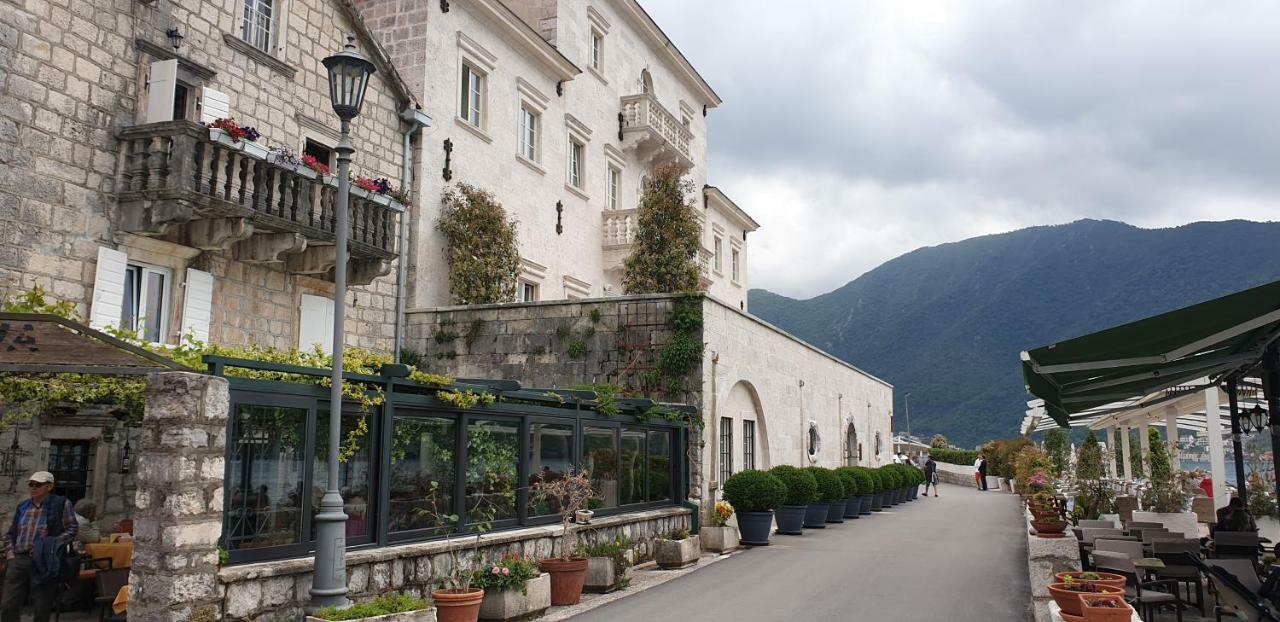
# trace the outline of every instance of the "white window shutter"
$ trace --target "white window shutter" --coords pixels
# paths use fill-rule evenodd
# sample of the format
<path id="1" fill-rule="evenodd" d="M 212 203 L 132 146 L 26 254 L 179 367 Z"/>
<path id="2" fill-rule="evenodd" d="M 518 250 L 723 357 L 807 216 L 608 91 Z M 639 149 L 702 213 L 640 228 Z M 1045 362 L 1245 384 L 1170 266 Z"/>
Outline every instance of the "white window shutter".
<path id="1" fill-rule="evenodd" d="M 300 350 L 309 350 L 318 343 L 324 352 L 331 353 L 332 349 L 334 314 L 334 304 L 332 299 L 324 297 L 303 294 L 301 298 L 301 306 L 298 346 Z"/>
<path id="2" fill-rule="evenodd" d="M 127 268 L 127 257 L 126 253 L 100 246 L 99 250 L 90 313 L 90 324 L 93 328 L 102 329 L 108 326 L 118 326 L 121 321 L 125 291 L 125 275 Z"/>
<path id="3" fill-rule="evenodd" d="M 207 87 L 202 88 L 201 107 L 201 122 L 207 124 L 212 122 L 219 118 L 228 118 L 231 116 L 230 111 L 230 97 L 226 94 Z"/>
<path id="4" fill-rule="evenodd" d="M 182 318 L 182 335 L 190 334 L 197 340 L 207 343 L 209 339 L 210 328 L 212 317 L 212 299 L 214 284 L 214 278 L 210 273 L 189 268 L 186 273 L 186 282 Z"/>
<path id="5" fill-rule="evenodd" d="M 145 123 L 153 123 L 173 120 L 175 93 L 177 81 L 178 61 L 173 59 L 151 63 L 149 74 Z"/>

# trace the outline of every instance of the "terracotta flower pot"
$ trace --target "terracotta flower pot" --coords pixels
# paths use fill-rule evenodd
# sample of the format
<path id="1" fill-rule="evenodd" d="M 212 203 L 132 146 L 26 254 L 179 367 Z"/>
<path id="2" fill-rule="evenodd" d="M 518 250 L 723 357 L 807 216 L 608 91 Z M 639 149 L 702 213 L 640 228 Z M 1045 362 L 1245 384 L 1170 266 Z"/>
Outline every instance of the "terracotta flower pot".
<path id="1" fill-rule="evenodd" d="M 1132 608 L 1124 600 L 1122 596 L 1110 595 L 1085 595 L 1080 597 L 1084 622 L 1127 622 L 1132 619 Z M 1116 603 L 1120 606 L 1105 607 L 1097 605 L 1104 602 Z"/>
<path id="2" fill-rule="evenodd" d="M 1035 530 L 1039 537 L 1062 537 L 1068 525 L 1064 520 L 1053 518 L 1055 519 L 1035 520 L 1031 520 L 1031 525 Z"/>
<path id="3" fill-rule="evenodd" d="M 1055 581 L 1064 583 L 1069 576 L 1075 582 L 1098 584 L 1123 589 L 1126 583 L 1126 578 L 1122 575 L 1114 573 L 1100 572 L 1094 572 L 1090 573 L 1077 571 L 1055 573 Z M 1098 575 L 1101 579 L 1090 579 L 1082 578 L 1081 575 L 1089 574 Z"/>
<path id="4" fill-rule="evenodd" d="M 471 588 L 467 590 L 444 589 L 432 591 L 431 597 L 437 609 L 437 622 L 474 622 L 478 619 L 480 607 L 484 597 L 484 590 L 479 588 Z"/>
<path id="5" fill-rule="evenodd" d="M 588 559 L 584 558 L 561 559 L 557 558 L 544 559 L 540 563 L 540 568 L 551 575 L 551 601 L 552 605 L 560 606 L 577 604 L 580 600 L 584 585 Z"/>
<path id="6" fill-rule="evenodd" d="M 1083 616 L 1080 595 L 1123 594 L 1123 589 L 1100 585 L 1094 586 L 1099 592 L 1082 592 L 1065 589 L 1066 583 L 1053 583 L 1048 586 L 1049 591 L 1063 612 L 1072 615 Z"/>

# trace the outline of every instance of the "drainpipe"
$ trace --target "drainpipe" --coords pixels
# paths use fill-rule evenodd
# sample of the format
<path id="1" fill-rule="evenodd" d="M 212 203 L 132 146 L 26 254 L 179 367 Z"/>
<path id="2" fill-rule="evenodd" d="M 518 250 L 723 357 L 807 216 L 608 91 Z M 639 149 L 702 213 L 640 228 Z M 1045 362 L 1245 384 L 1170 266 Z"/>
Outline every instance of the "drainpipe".
<path id="1" fill-rule="evenodd" d="M 406 206 L 406 210 L 401 214 L 399 225 L 398 240 L 399 259 L 397 263 L 395 327 L 393 349 L 395 362 L 400 364 L 405 328 L 405 305 L 408 258 L 407 253 L 409 226 L 412 209 Z M 409 107 L 400 113 L 400 118 L 408 124 L 402 135 L 402 159 L 401 188 L 408 190 L 412 182 L 412 168 L 413 164 L 412 147 L 413 136 L 425 128 L 431 126 L 431 118 L 416 107 Z"/>

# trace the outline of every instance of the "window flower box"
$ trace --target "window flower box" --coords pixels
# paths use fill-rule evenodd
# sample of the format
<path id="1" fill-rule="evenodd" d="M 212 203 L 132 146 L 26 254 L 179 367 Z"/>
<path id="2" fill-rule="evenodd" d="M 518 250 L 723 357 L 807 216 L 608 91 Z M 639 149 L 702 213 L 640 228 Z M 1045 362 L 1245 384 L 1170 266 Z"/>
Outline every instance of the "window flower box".
<path id="1" fill-rule="evenodd" d="M 241 150 L 248 155 L 257 159 L 266 160 L 268 155 L 268 148 L 258 143 L 247 140 L 240 140 L 239 145 Z"/>
<path id="2" fill-rule="evenodd" d="M 388 206 L 392 203 L 392 199 L 389 195 L 378 193 L 370 193 L 369 195 L 372 200 L 376 203 L 381 205 Z"/>
<path id="3" fill-rule="evenodd" d="M 214 128 L 208 128 L 210 140 L 229 147 L 238 148 L 237 141 L 233 140 L 231 136 L 227 131 L 220 128 Z"/>
<path id="4" fill-rule="evenodd" d="M 370 192 L 353 184 L 350 187 L 350 191 L 351 195 L 362 198 L 368 199 L 370 196 Z"/>

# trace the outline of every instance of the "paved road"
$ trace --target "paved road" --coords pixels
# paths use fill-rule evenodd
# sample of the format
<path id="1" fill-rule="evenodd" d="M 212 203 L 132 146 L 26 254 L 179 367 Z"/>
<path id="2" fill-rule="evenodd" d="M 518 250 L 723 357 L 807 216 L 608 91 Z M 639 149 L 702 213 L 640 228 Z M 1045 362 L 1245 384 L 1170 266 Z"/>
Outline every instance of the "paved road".
<path id="1" fill-rule="evenodd" d="M 804 537 L 772 535 L 770 546 L 752 549 L 697 572 L 573 618 L 574 622 L 655 622 L 663 620 L 754 622 L 864 621 L 869 622 L 1024 622 L 1031 619 L 1024 526 L 1015 495 L 944 485 L 940 497 L 917 500 L 868 517 L 818 530 L 806 530 Z"/>

